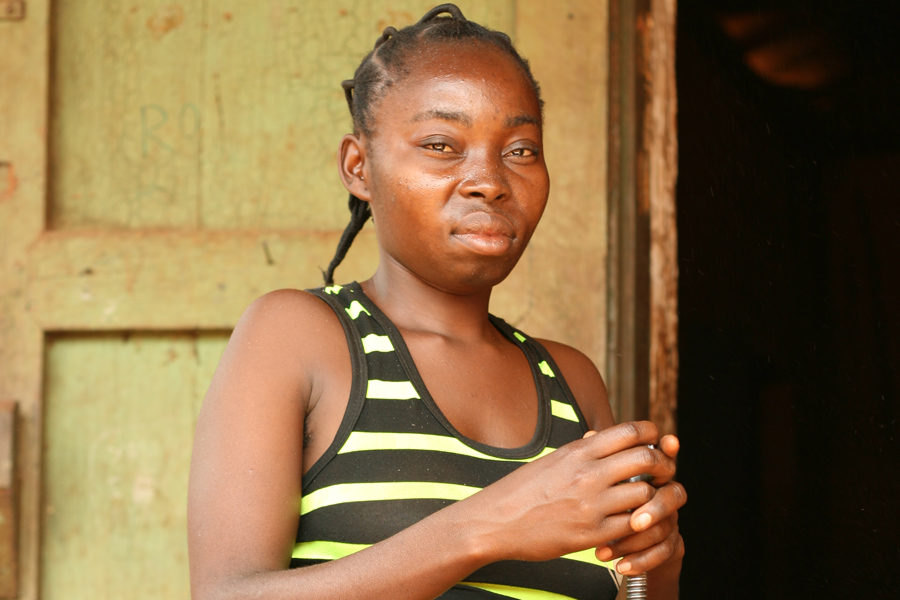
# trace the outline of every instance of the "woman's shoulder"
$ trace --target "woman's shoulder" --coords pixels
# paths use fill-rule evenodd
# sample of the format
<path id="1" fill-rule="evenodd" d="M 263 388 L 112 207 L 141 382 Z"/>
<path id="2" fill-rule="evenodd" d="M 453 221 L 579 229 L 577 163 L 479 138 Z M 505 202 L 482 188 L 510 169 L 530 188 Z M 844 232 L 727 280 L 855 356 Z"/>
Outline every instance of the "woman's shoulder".
<path id="1" fill-rule="evenodd" d="M 247 307 L 238 322 L 236 329 L 249 328 L 285 335 L 293 335 L 306 333 L 320 333 L 321 327 L 339 323 L 332 308 L 312 291 L 286 288 L 272 291 L 260 296 Z"/>
<path id="2" fill-rule="evenodd" d="M 558 367 L 590 427 L 596 431 L 613 425 L 614 421 L 608 399 L 606 387 L 602 377 L 596 366 L 588 356 L 574 347 L 555 341 L 544 339 L 536 339 L 544 347 Z"/>
<path id="3" fill-rule="evenodd" d="M 319 371 L 318 363 L 329 358 L 335 352 L 339 352 L 346 344 L 342 326 L 332 307 L 311 292 L 295 289 L 279 289 L 265 294 L 253 301 L 245 310 L 233 331 L 228 349 L 241 358 L 264 362 L 276 369 L 278 373 L 304 371 Z"/>

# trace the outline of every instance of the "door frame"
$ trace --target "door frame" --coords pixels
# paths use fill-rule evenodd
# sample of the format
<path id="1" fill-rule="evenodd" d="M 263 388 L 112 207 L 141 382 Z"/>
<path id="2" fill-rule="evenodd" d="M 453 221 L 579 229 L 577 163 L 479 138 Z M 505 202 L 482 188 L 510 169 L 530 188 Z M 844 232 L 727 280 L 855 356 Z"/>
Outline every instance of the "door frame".
<path id="1" fill-rule="evenodd" d="M 675 69 L 676 0 L 610 0 L 609 169 L 609 305 L 607 382 L 612 406 L 619 421 L 650 419 L 665 433 L 676 432 L 678 365 L 678 286 L 677 237 L 675 197 L 677 176 L 677 103 Z"/>
<path id="2" fill-rule="evenodd" d="M 15 402 L 18 410 L 14 425 L 16 444 L 13 459 L 18 495 L 12 520 L 4 519 L 3 529 L 18 529 L 10 552 L 18 559 L 13 562 L 14 570 L 4 582 L 3 597 L 37 598 L 41 511 L 40 507 L 42 402 L 44 330 L 29 314 L 27 252 L 45 230 L 45 213 L 47 149 L 49 26 L 48 0 L 34 0 L 27 3 L 27 12 L 22 20 L 0 22 L 0 80 L 6 88 L 0 99 L 0 157 L 5 175 L 0 183 L 0 368 L 0 389 L 4 400 Z"/>

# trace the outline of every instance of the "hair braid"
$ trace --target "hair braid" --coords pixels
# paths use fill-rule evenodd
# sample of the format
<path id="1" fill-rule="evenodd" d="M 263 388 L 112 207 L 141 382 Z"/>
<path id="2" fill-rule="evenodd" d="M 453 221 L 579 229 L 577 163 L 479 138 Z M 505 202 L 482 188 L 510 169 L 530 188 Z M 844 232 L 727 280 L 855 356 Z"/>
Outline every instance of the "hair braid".
<path id="1" fill-rule="evenodd" d="M 361 200 L 354 195 L 350 193 L 348 203 L 351 214 L 351 219 L 342 234 L 334 256 L 327 269 L 323 273 L 324 280 L 326 285 L 334 285 L 333 275 L 336 268 L 343 260 L 352 243 L 357 235 L 371 215 L 371 211 L 368 203 Z"/>
<path id="2" fill-rule="evenodd" d="M 386 28 L 357 68 L 352 79 L 343 81 L 342 85 L 353 122 L 354 132 L 372 136 L 374 119 L 372 112 L 389 87 L 410 73 L 409 58 L 415 58 L 413 50 L 424 44 L 457 43 L 465 40 L 488 44 L 504 52 L 516 61 L 531 84 L 538 102 L 539 107 L 543 107 L 539 85 L 532 75 L 528 62 L 513 47 L 510 37 L 504 33 L 492 30 L 466 19 L 458 7 L 450 3 L 437 6 L 429 11 L 416 23 L 398 30 L 390 26 Z M 324 275 L 326 285 L 333 285 L 333 272 L 345 256 L 354 239 L 371 215 L 370 205 L 351 194 L 349 200 L 351 219 L 341 237 L 333 259 Z"/>
<path id="3" fill-rule="evenodd" d="M 417 23 L 417 26 L 427 22 L 444 13 L 450 14 L 454 20 L 463 21 L 467 21 L 458 7 L 451 3 L 446 3 L 433 8 L 426 13 Z"/>

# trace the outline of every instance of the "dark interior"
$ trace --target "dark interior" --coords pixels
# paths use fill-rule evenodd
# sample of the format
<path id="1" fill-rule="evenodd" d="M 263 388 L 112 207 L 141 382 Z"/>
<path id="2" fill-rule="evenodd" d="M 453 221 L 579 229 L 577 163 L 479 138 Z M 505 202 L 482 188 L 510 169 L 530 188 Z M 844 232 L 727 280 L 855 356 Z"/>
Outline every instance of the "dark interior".
<path id="1" fill-rule="evenodd" d="M 687 599 L 724 598 L 900 598 L 900 309 L 900 19 L 900 2 L 825 0 L 680 0 L 677 51 L 680 157 L 677 199 L 680 273 L 680 379 L 678 424 L 683 446 L 678 472 L 690 495 L 680 516 L 687 547 L 680 597 Z"/>

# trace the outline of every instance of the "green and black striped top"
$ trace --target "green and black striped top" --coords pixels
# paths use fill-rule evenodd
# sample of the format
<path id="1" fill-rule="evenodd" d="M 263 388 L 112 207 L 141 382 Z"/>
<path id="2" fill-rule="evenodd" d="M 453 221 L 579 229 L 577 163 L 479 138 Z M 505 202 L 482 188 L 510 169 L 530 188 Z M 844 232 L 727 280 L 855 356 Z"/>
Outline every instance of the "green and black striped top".
<path id="1" fill-rule="evenodd" d="M 588 426 L 552 358 L 541 345 L 492 315 L 491 320 L 500 332 L 523 350 L 532 368 L 539 399 L 538 423 L 534 437 L 526 446 L 510 449 L 489 446 L 464 437 L 445 418 L 427 391 L 398 330 L 356 284 L 311 290 L 333 308 L 343 324 L 350 350 L 353 379 L 348 407 L 334 442 L 303 478 L 300 524 L 290 566 L 301 567 L 343 557 L 387 538 L 452 503 L 472 495 L 523 464 L 548 454 L 563 444 L 581 438 Z M 521 600 L 614 599 L 618 585 L 611 563 L 600 563 L 590 549 L 545 562 L 502 561 L 483 567 L 442 595 L 441 599 L 515 598 Z"/>

